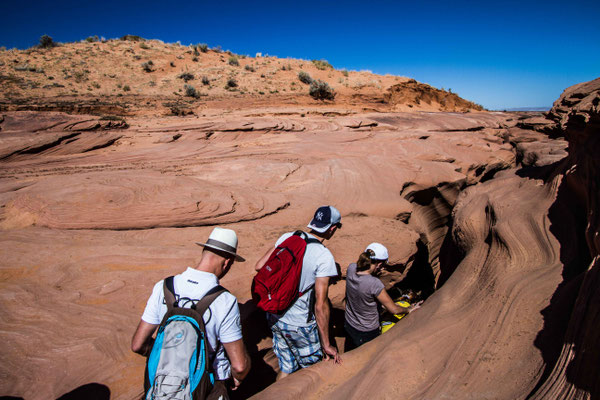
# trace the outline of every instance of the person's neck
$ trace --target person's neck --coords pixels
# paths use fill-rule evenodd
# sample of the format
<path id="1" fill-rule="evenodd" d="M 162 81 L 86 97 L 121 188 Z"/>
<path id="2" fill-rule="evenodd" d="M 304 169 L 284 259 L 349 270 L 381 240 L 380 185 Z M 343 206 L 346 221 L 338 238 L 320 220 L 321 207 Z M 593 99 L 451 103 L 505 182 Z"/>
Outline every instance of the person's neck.
<path id="1" fill-rule="evenodd" d="M 329 238 L 327 236 L 327 232 L 323 233 L 320 233 L 313 230 L 312 230 L 308 233 L 316 237 L 321 240 L 321 242 Z"/>

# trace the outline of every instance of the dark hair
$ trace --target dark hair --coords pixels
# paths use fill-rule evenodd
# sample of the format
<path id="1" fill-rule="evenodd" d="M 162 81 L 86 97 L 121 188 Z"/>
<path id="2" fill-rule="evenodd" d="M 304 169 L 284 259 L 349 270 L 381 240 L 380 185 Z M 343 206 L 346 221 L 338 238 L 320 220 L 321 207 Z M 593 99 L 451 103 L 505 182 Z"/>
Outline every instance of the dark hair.
<path id="1" fill-rule="evenodd" d="M 375 255 L 374 251 L 370 249 L 368 249 L 360 255 L 358 260 L 357 263 L 357 271 L 364 271 L 370 269 L 372 262 L 371 258 Z"/>

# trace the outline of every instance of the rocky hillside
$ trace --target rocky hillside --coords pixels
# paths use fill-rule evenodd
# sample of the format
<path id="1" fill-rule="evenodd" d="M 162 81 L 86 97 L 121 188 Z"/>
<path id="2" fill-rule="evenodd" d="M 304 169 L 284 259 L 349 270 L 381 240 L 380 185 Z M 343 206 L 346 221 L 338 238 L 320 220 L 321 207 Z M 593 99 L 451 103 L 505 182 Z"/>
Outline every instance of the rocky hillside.
<path id="1" fill-rule="evenodd" d="M 42 47 L 38 46 L 25 50 L 0 50 L 0 110 L 49 110 L 85 113 L 132 115 L 144 110 L 159 111 L 164 114 L 180 114 L 195 113 L 205 105 L 225 101 L 233 107 L 243 107 L 263 104 L 320 106 L 332 104 L 386 111 L 401 106 L 416 110 L 468 111 L 482 109 L 478 105 L 465 101 L 454 94 L 438 90 L 404 77 L 334 69 L 327 61 L 280 58 L 258 54 L 254 57 L 239 55 L 201 44 L 188 46 L 144 39 L 129 35 L 119 39 L 100 41 L 93 40 Z M 325 94 L 316 99 L 310 96 L 311 82 L 324 81 Z"/>

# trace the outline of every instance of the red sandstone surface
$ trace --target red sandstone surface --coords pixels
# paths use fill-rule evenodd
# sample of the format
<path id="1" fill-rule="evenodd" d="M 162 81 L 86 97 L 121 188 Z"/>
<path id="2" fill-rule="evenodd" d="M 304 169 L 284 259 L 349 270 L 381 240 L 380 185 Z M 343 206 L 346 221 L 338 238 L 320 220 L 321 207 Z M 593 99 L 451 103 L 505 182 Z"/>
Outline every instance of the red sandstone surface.
<path id="1" fill-rule="evenodd" d="M 0 394 L 35 399 L 55 398 L 89 383 L 103 384 L 116 400 L 140 397 L 145 359 L 130 352 L 129 342 L 154 282 L 194 265 L 202 250 L 193 243 L 205 239 L 215 224 L 235 229 L 240 239 L 239 252 L 249 261 L 236 264 L 221 283 L 238 298 L 244 321 L 244 334 L 254 367 L 236 398 L 390 398 L 439 399 L 593 398 L 600 394 L 597 381 L 598 329 L 598 107 L 600 79 L 566 90 L 549 114 L 477 112 L 444 112 L 437 90 L 422 88 L 422 101 L 414 102 L 415 84 L 405 79 L 407 90 L 402 96 L 393 76 L 384 88 L 367 88 L 359 97 L 341 91 L 334 102 L 315 102 L 305 93 L 286 96 L 220 92 L 201 100 L 170 98 L 171 109 L 144 92 L 124 100 L 113 97 L 100 105 L 102 96 L 73 98 L 27 90 L 2 102 L 0 121 L 0 305 L 1 332 Z M 342 356 L 343 365 L 322 362 L 272 385 L 277 368 L 263 318 L 249 302 L 253 264 L 283 232 L 303 228 L 318 205 L 333 204 L 341 211 L 344 226 L 328 244 L 343 273 L 369 242 L 378 241 L 388 246 L 393 266 L 382 278 L 389 287 L 401 281 L 430 295 L 423 306 L 376 340 Z M 331 286 L 333 338 L 343 348 L 344 279 Z M 171 59 L 196 63 L 182 46 L 181 52 L 164 55 L 165 69 Z M 73 53 L 99 49 L 87 43 L 59 49 Z M 50 57 L 50 53 L 11 54 L 11 57 Z M 191 111 L 190 115 L 173 116 L 172 107 Z M 454 98 L 443 102 L 475 111 Z M 263 84 L 248 78 L 248 86 Z M 207 54 L 219 62 L 221 54 Z M 294 63 L 290 80 L 298 74 Z"/>

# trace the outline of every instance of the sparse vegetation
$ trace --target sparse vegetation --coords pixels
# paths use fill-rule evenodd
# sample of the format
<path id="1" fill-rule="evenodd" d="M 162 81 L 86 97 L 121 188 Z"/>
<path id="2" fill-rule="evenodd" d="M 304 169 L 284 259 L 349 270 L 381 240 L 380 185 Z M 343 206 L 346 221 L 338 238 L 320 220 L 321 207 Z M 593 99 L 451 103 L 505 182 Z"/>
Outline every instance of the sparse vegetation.
<path id="1" fill-rule="evenodd" d="M 310 84 L 309 92 L 310 96 L 317 100 L 334 100 L 336 94 L 334 90 L 330 87 L 328 83 L 320 80 L 315 80 Z"/>
<path id="2" fill-rule="evenodd" d="M 183 80 L 187 83 L 188 81 L 196 79 L 194 78 L 196 77 L 192 74 L 188 72 L 185 72 L 178 75 L 178 78 Z"/>
<path id="3" fill-rule="evenodd" d="M 233 78 L 229 78 L 227 81 L 226 86 L 225 84 L 225 89 L 230 90 L 237 87 L 238 85 L 237 81 Z"/>
<path id="4" fill-rule="evenodd" d="M 302 83 L 311 85 L 310 84 L 314 81 L 313 80 L 308 73 L 304 71 L 300 71 L 298 74 L 298 78 Z"/>
<path id="5" fill-rule="evenodd" d="M 327 60 L 321 59 L 323 60 L 312 60 L 310 61 L 314 64 L 316 68 L 320 70 L 333 69 L 333 67 Z"/>
<path id="6" fill-rule="evenodd" d="M 142 68 L 144 71 L 149 73 L 154 71 L 153 65 L 153 61 L 149 60 L 149 61 L 142 63 Z"/>
<path id="7" fill-rule="evenodd" d="M 125 85 L 122 87 L 123 91 L 127 92 L 131 90 L 130 86 L 129 85 Z"/>
<path id="8" fill-rule="evenodd" d="M 144 42 L 142 42 L 139 47 L 142 49 L 146 49 L 145 50 L 152 48 Z"/>
<path id="9" fill-rule="evenodd" d="M 344 69 L 343 71 L 342 69 L 342 74 L 346 77 L 350 76 L 349 75 L 349 72 L 348 71 Z"/>
<path id="10" fill-rule="evenodd" d="M 207 86 L 208 85 L 210 84 L 210 81 L 208 77 L 207 76 L 203 76 L 201 79 L 202 84 Z"/>
<path id="11" fill-rule="evenodd" d="M 96 35 L 94 36 L 90 36 L 85 39 L 86 42 L 92 43 L 97 42 L 99 41 L 99 37 Z"/>
<path id="12" fill-rule="evenodd" d="M 196 98 L 196 99 L 200 97 L 200 93 L 191 85 L 187 84 L 184 85 L 185 95 L 189 97 Z"/>
<path id="13" fill-rule="evenodd" d="M 201 44 L 197 44 L 196 46 L 202 53 L 206 53 L 208 50 L 208 45 L 205 43 L 199 43 Z"/>
<path id="14" fill-rule="evenodd" d="M 233 55 L 231 56 L 230 56 L 228 61 L 229 65 L 235 66 L 239 66 L 239 61 L 237 56 Z"/>
<path id="15" fill-rule="evenodd" d="M 250 65 L 247 65 L 243 68 L 247 71 L 251 72 L 255 72 L 255 71 L 254 67 Z"/>
<path id="16" fill-rule="evenodd" d="M 52 48 L 57 46 L 57 45 L 53 40 L 53 38 L 47 35 L 42 35 L 39 40 L 39 44 L 38 47 L 40 48 L 47 49 Z"/>

